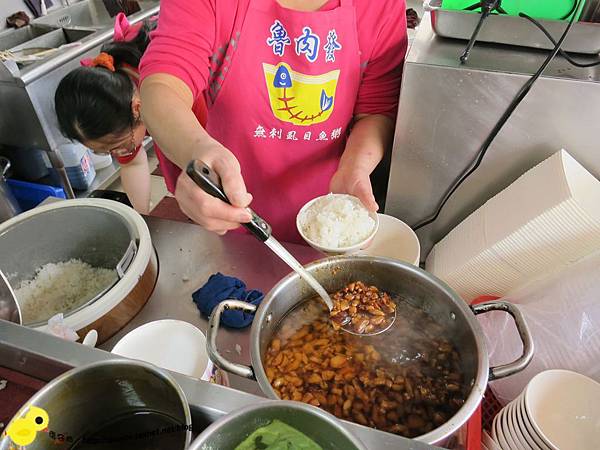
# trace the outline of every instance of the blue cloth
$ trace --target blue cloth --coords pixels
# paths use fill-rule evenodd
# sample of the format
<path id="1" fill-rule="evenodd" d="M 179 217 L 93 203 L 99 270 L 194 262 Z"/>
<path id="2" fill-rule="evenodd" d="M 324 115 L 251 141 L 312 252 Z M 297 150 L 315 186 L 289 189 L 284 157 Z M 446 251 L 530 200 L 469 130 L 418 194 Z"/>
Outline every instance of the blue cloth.
<path id="1" fill-rule="evenodd" d="M 215 307 L 221 302 L 228 299 L 234 299 L 248 302 L 254 305 L 258 306 L 264 297 L 263 293 L 257 290 L 246 290 L 246 284 L 237 278 L 224 275 L 220 273 L 215 273 L 209 278 L 205 285 L 192 294 L 193 301 L 204 316 L 209 317 Z M 251 324 L 253 319 L 254 315 L 237 310 L 225 310 L 221 317 L 221 324 L 228 327 L 235 328 L 244 328 Z"/>

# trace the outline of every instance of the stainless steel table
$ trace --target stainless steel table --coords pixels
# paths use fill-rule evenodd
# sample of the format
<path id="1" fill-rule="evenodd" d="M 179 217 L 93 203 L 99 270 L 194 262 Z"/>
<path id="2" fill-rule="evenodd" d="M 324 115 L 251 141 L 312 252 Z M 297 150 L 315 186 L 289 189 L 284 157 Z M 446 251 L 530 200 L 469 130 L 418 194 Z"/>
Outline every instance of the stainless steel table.
<path id="1" fill-rule="evenodd" d="M 144 323 L 165 318 L 184 320 L 196 326 L 206 334 L 208 321 L 202 317 L 192 299 L 192 293 L 204 284 L 212 274 L 220 272 L 226 275 L 234 276 L 244 281 L 250 289 L 258 289 L 266 293 L 282 278 L 290 272 L 289 267 L 275 256 L 266 246 L 247 234 L 230 233 L 222 237 L 206 231 L 196 225 L 148 217 L 147 221 L 159 261 L 159 277 L 153 294 L 144 308 L 123 330 L 100 347 L 109 351 L 124 334 Z M 219 347 L 232 361 L 246 364 L 250 363 L 249 345 L 250 327 L 242 330 L 227 329 L 223 328 L 219 335 Z M 307 246 L 293 245 L 286 245 L 289 251 L 303 264 L 322 257 L 320 253 Z M 231 387 L 260 395 L 260 390 L 255 382 L 230 374 Z"/>

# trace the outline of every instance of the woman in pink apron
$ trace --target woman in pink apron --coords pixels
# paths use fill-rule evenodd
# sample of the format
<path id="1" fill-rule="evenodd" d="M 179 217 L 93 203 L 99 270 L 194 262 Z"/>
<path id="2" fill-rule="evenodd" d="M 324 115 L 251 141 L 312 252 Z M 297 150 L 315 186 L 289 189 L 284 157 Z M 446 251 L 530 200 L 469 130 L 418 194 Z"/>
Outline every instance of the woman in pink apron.
<path id="1" fill-rule="evenodd" d="M 204 194 L 184 173 L 178 176 L 176 194 L 180 207 L 188 216 L 208 229 L 222 234 L 251 219 L 245 208 L 249 204 L 273 226 L 273 234 L 283 241 L 300 242 L 294 219 L 301 206 L 311 199 L 332 191 L 355 195 L 371 210 L 378 210 L 369 177 L 391 144 L 396 116 L 402 65 L 407 47 L 405 0 L 304 0 L 163 0 L 158 27 L 142 62 L 142 112 L 146 125 L 168 158 L 181 168 L 193 159 L 202 159 L 218 173 L 233 207 Z M 201 128 L 190 108 L 204 92 L 209 110 L 207 126 Z"/>

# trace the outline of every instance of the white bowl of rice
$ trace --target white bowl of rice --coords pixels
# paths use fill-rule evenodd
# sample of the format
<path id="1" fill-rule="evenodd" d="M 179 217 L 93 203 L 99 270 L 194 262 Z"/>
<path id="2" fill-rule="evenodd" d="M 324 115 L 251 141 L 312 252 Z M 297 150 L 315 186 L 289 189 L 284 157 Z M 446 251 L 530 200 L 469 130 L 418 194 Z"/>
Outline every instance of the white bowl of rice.
<path id="1" fill-rule="evenodd" d="M 331 255 L 351 254 L 367 248 L 374 238 L 379 226 L 379 219 L 377 213 L 368 211 L 356 197 L 346 194 L 330 194 L 313 199 L 305 204 L 298 213 L 296 221 L 297 228 L 302 238 L 312 247 L 326 254 Z"/>

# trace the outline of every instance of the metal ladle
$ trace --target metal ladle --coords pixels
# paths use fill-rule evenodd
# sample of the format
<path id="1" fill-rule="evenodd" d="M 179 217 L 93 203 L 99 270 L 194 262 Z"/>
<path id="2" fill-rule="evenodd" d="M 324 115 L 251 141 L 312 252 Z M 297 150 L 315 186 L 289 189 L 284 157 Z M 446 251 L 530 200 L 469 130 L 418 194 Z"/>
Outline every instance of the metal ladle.
<path id="1" fill-rule="evenodd" d="M 272 231 L 271 226 L 251 209 L 247 208 L 252 216 L 252 220 L 248 223 L 241 224 L 246 228 L 257 238 L 264 243 L 280 258 L 314 289 L 330 311 L 333 309 L 333 303 L 328 293 L 320 284 L 272 235 Z M 199 160 L 194 160 L 189 163 L 186 171 L 188 175 L 197 185 L 207 193 L 229 204 L 231 204 L 222 187 L 219 177 L 206 164 Z M 349 318 L 347 322 L 343 324 L 342 329 L 347 332 L 359 336 L 373 336 L 388 330 L 393 324 L 396 318 L 396 313 L 394 310 L 394 315 L 392 319 L 386 327 L 371 333 L 358 333 L 347 327 L 351 319 Z"/>

